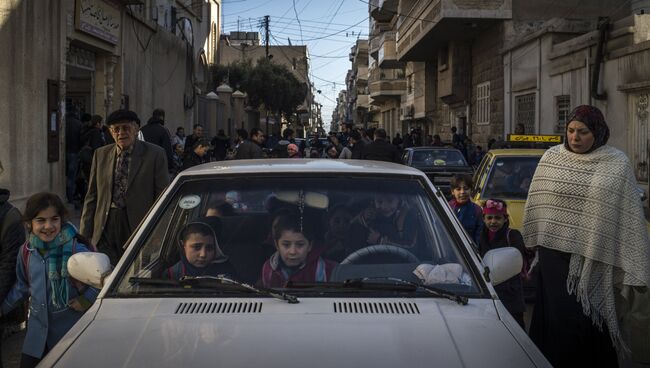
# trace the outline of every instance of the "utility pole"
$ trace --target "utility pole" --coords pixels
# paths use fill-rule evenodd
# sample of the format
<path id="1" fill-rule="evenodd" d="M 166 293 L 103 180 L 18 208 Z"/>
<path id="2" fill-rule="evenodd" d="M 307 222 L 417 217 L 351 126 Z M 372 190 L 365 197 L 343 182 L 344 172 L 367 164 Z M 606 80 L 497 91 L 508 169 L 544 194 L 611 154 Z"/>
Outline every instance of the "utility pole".
<path id="1" fill-rule="evenodd" d="M 267 60 L 269 56 L 269 40 L 270 36 L 269 27 L 270 20 L 269 19 L 269 15 L 265 15 L 267 16 L 264 16 L 265 39 L 265 53 Z"/>
<path id="2" fill-rule="evenodd" d="M 269 27 L 269 15 L 264 16 L 265 39 L 265 55 L 267 60 L 269 60 L 269 40 L 270 36 Z M 269 115 L 268 106 L 265 106 L 266 118 L 266 132 L 267 138 L 268 140 L 269 130 Z"/>

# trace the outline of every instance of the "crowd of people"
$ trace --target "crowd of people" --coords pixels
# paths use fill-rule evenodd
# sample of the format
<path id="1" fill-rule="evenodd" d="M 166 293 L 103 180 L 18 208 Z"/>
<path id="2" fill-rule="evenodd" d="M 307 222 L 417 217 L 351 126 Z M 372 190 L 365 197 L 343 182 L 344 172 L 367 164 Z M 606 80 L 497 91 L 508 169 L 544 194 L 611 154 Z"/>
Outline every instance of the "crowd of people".
<path id="1" fill-rule="evenodd" d="M 573 111 L 568 121 L 564 144 L 549 148 L 542 158 L 530 186 L 522 232 L 509 228 L 507 205 L 502 199 L 492 197 L 480 206 L 471 202 L 472 177 L 458 176 L 452 180 L 450 205 L 473 240 L 480 256 L 492 249 L 509 246 L 520 250 L 525 263 L 521 273 L 495 288 L 506 309 L 523 328 L 524 324 L 523 280 L 537 267 L 536 301 L 529 335 L 554 367 L 570 366 L 578 356 L 586 366 L 617 366 L 622 359 L 648 363 L 650 327 L 650 245 L 642 206 L 636 191 L 636 178 L 626 154 L 608 145 L 609 130 L 601 112 L 592 106 L 580 106 Z M 341 134 L 330 134 L 326 144 L 315 136 L 309 145 L 296 139 L 288 128 L 280 139 L 265 136 L 260 129 L 240 130 L 232 143 L 222 130 L 211 141 L 203 136 L 203 127 L 196 124 L 188 137 L 180 127 L 172 137 L 164 126 L 164 111 L 158 108 L 143 128 L 136 113 L 120 109 L 107 116 L 105 127 L 100 116 L 68 117 L 67 160 L 68 202 L 83 190 L 83 208 L 79 230 L 67 221 L 66 205 L 55 193 L 37 193 L 29 198 L 22 214 L 9 203 L 9 190 L 0 189 L 0 282 L 1 316 L 7 316 L 32 298 L 21 366 L 34 367 L 94 302 L 99 290 L 71 279 L 66 264 L 73 253 L 92 251 L 104 252 L 115 266 L 124 252 L 123 245 L 176 172 L 208 160 L 243 159 L 270 157 L 299 157 L 352 158 L 398 162 L 400 149 L 422 143 L 417 131 L 403 139 L 397 135 L 391 142 L 384 129 L 369 130 L 346 128 Z M 264 265 L 261 278 L 263 285 L 277 288 L 293 278 L 316 281 L 328 275 L 340 249 L 332 247 L 327 255 L 313 249 L 309 233 L 288 213 L 273 220 L 272 234 L 276 252 Z M 234 270 L 217 246 L 215 232 L 208 219 L 199 219 L 185 225 L 180 237 L 183 250 L 181 260 L 166 271 L 169 278 L 205 271 L 206 266 L 235 277 Z M 371 211 L 363 211 L 355 218 L 344 219 L 369 243 L 412 244 L 408 211 L 397 211 L 399 200 L 390 197 L 376 198 Z M 374 228 L 389 228 L 397 225 L 393 235 L 377 233 Z M 454 131 L 452 146 L 468 140 Z M 328 234 L 334 244 L 346 245 L 333 231 Z M 441 138 L 434 136 L 424 144 L 439 145 Z M 78 171 L 83 173 L 83 187 L 78 188 Z M 331 218 L 346 213 L 332 209 Z"/>

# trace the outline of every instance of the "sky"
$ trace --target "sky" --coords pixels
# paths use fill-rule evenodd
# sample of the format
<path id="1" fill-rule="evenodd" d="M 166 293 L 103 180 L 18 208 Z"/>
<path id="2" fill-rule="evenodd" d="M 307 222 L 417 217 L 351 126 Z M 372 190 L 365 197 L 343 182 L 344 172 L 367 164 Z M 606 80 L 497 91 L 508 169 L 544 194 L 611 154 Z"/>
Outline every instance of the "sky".
<path id="1" fill-rule="evenodd" d="M 349 59 L 350 48 L 355 44 L 357 38 L 368 39 L 368 0 L 222 0 L 222 30 L 224 34 L 232 31 L 259 32 L 263 43 L 264 37 L 261 21 L 265 15 L 270 15 L 270 45 L 288 45 L 289 39 L 292 45 L 307 45 L 310 56 L 310 79 L 320 93 L 315 93 L 316 101 L 322 105 L 323 128 L 328 129 L 339 91 L 345 88 L 345 77 L 351 66 Z"/>

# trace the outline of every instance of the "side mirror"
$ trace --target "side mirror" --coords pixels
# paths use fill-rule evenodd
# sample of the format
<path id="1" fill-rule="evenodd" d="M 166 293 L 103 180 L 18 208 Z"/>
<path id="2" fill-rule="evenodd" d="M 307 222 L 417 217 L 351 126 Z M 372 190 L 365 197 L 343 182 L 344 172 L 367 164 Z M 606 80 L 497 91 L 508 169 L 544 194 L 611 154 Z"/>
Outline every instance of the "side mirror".
<path id="1" fill-rule="evenodd" d="M 108 256 L 102 253 L 88 252 L 75 253 L 69 258 L 67 266 L 70 276 L 83 283 L 100 289 L 103 287 L 104 280 L 111 273 L 112 269 L 109 258 Z"/>
<path id="2" fill-rule="evenodd" d="M 483 258 L 483 263 L 489 270 L 489 277 L 494 287 L 520 273 L 523 266 L 523 258 L 520 252 L 516 248 L 510 247 L 493 249 L 487 252 Z"/>

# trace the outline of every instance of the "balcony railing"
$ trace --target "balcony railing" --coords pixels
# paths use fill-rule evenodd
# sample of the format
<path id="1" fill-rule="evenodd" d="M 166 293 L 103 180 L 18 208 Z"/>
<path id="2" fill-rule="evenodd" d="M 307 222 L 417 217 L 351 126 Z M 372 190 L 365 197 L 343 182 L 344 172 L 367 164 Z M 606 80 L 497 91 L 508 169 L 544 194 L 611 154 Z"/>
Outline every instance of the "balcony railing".
<path id="1" fill-rule="evenodd" d="M 379 66 L 383 68 L 394 68 L 400 66 L 400 63 L 398 62 L 396 46 L 396 32 L 392 31 L 393 32 L 386 32 L 381 35 L 381 45 L 379 49 L 377 58 Z"/>
<path id="2" fill-rule="evenodd" d="M 397 14 L 398 0 L 375 0 L 370 3 L 371 4 L 370 15 L 376 20 L 380 22 L 390 22 L 395 15 Z"/>

